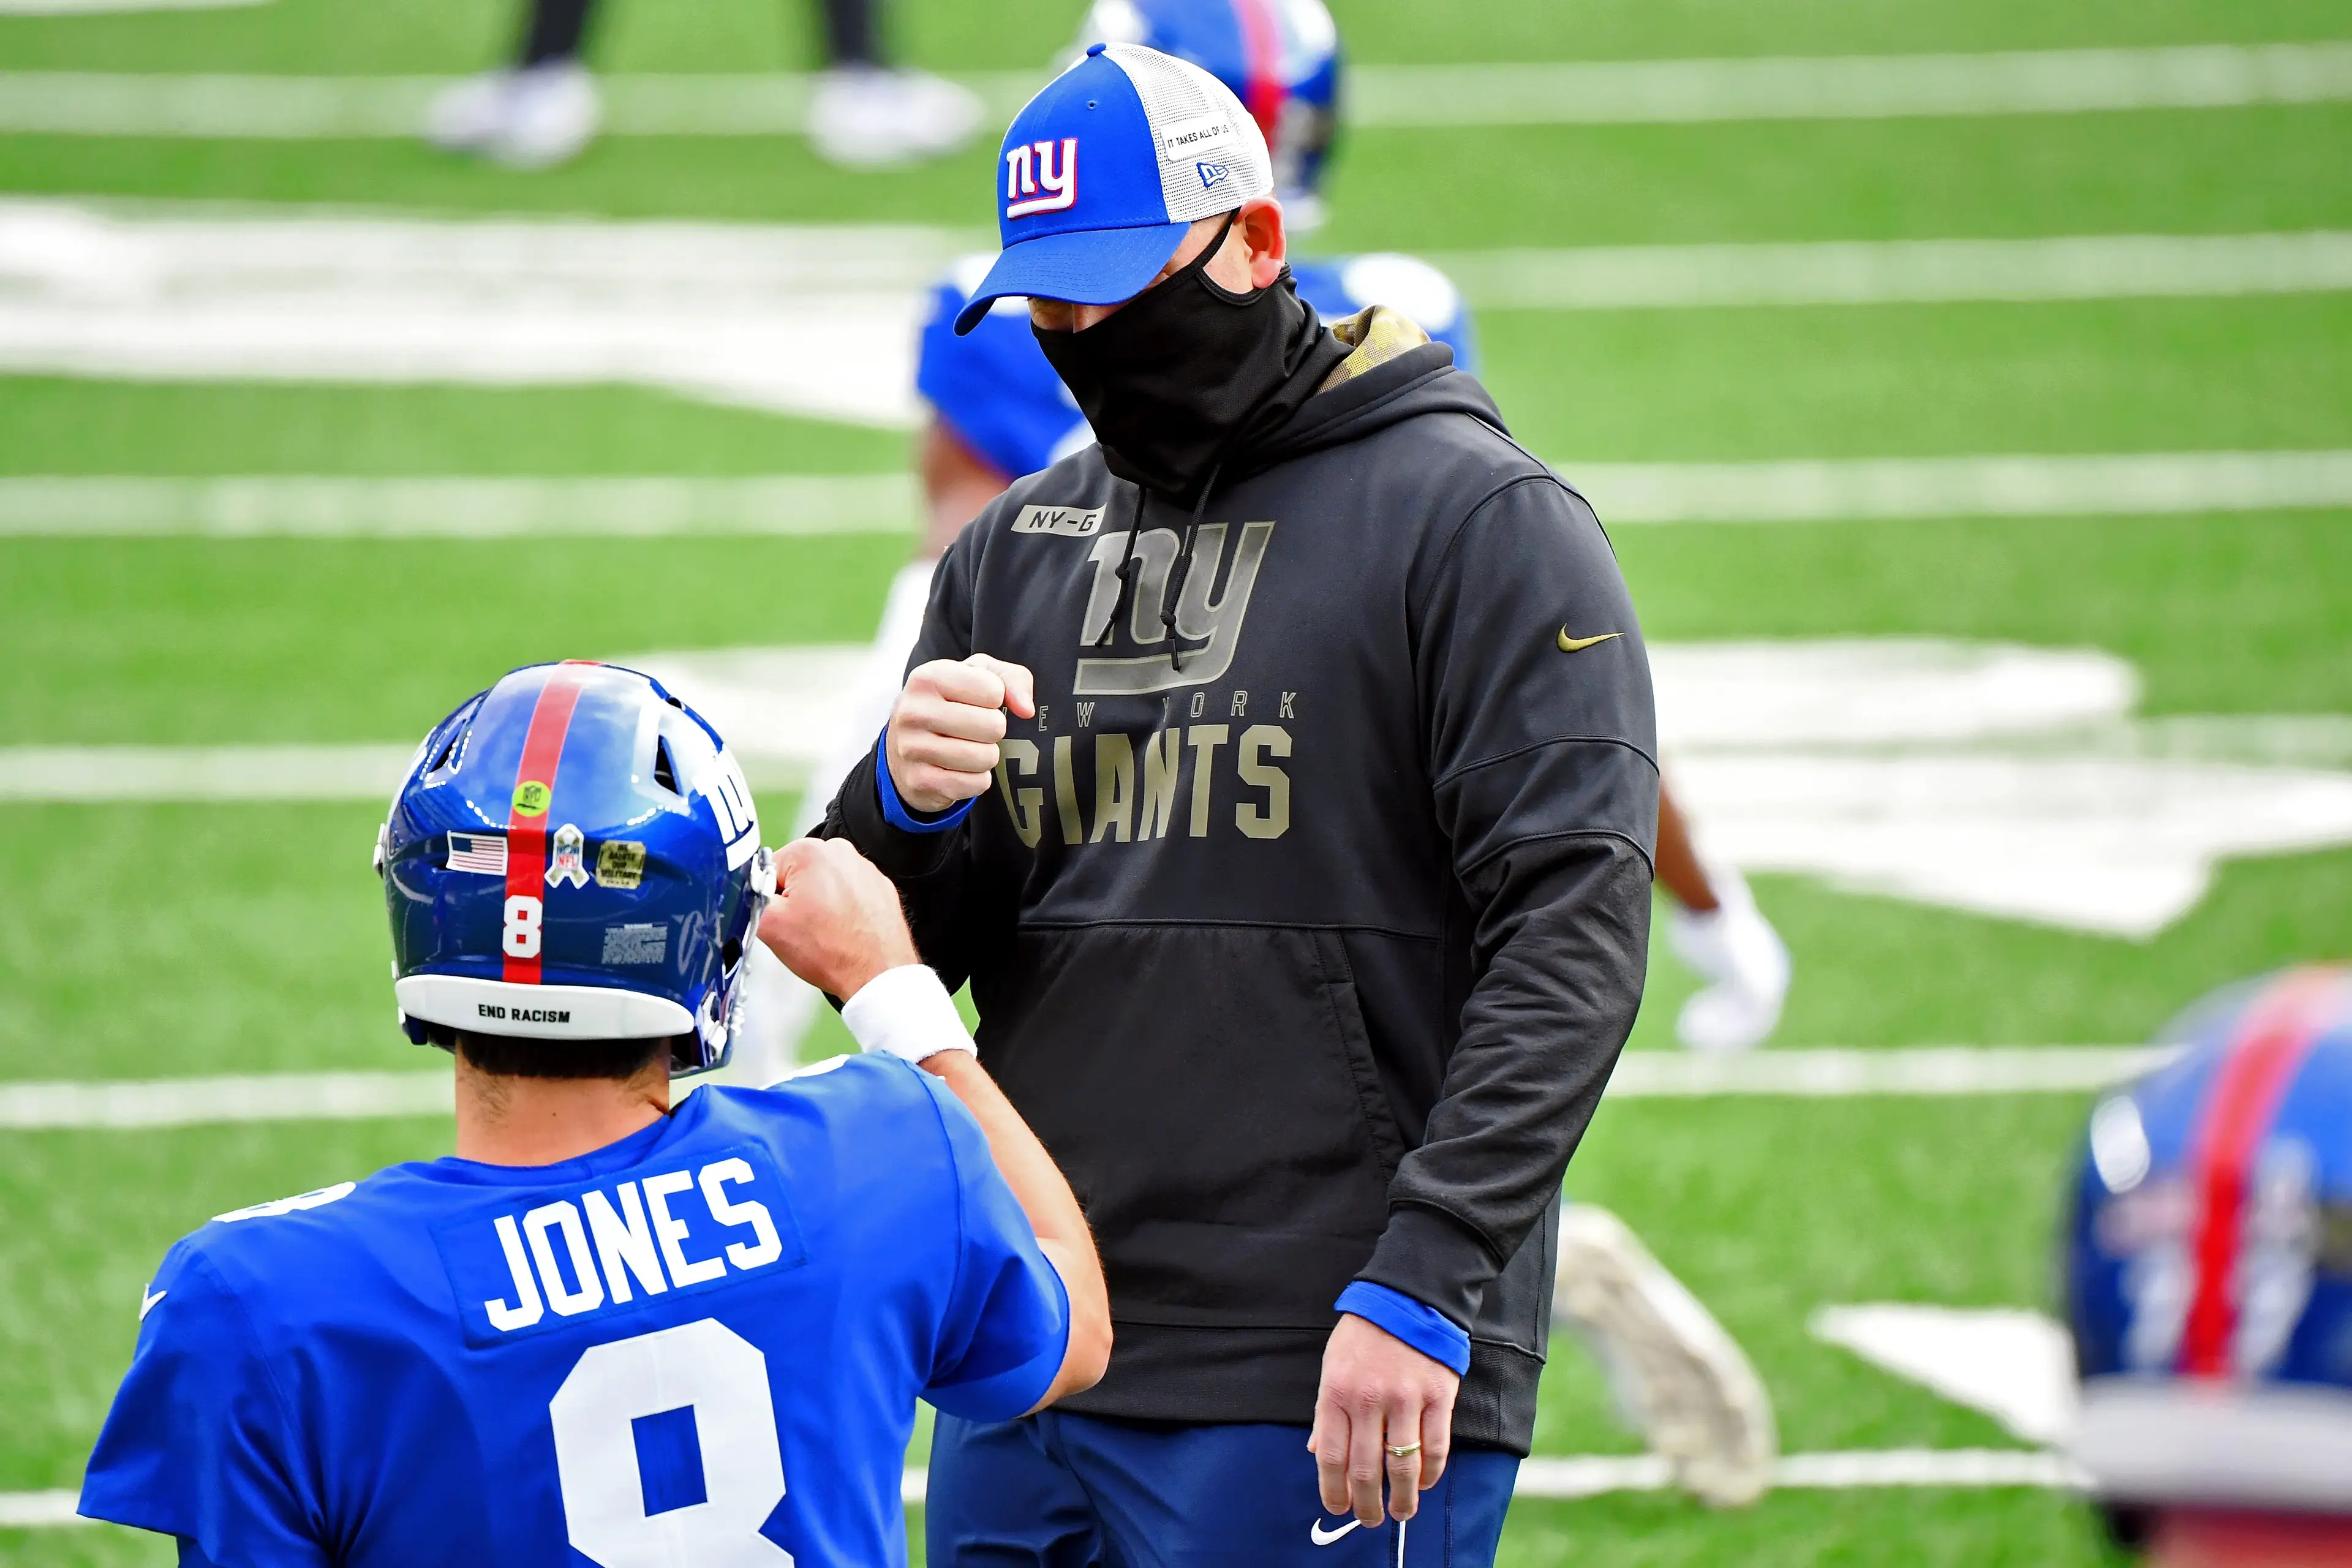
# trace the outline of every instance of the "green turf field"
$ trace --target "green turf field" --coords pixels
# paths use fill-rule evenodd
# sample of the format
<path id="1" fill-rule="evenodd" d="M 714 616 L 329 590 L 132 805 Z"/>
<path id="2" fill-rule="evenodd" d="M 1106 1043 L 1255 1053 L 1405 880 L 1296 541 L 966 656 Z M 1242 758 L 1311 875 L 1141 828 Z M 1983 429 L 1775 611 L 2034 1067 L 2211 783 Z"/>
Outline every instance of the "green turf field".
<path id="1" fill-rule="evenodd" d="M 866 638 L 904 540 L 860 538 L 575 542 L 0 538 L 0 729 L 7 746 L 404 742 L 509 665 L 548 657 Z M 1574 475 L 1576 463 L 2352 449 L 2352 295 L 2046 303 L 1489 313 L 1479 320 L 1488 382 L 1520 438 Z M 2352 105 L 2008 117 L 1352 132 L 1341 143 L 1321 247 L 1471 251 L 1507 247 L 2256 232 L 2352 226 Z M 2087 1099 L 2056 1095 L 1927 1101 L 1627 1100 L 1606 1105 L 1570 1174 L 1570 1193 L 1616 1208 L 1742 1340 L 1771 1390 L 1786 1450 L 2016 1446 L 1998 1425 L 1808 1337 L 1815 1307 L 1868 1301 L 2047 1308 L 2056 1186 Z M 424 1066 L 393 1026 L 370 846 L 378 809 L 357 805 L 0 805 L 0 1079 L 119 1078 Z M 2147 714 L 2352 714 L 2352 511 L 1620 528 L 1615 543 L 1654 639 L 1920 635 L 2105 650 L 2133 662 Z M 896 471 L 903 435 L 713 405 L 648 389 L 174 384 L 0 375 L 0 475 L 720 475 Z M 1809 877 L 1758 879 L 1797 964 L 1781 1046 L 2131 1043 L 2210 985 L 2292 960 L 2352 955 L 2352 849 L 2228 862 L 2194 911 L 2145 943 L 1833 890 Z M 0 1135 L 0 1493 L 73 1488 L 132 1340 L 137 1292 L 169 1241 L 218 1211 L 443 1151 L 447 1124 L 430 1121 Z M 608 141 L 566 170 L 525 176 L 446 159 L 412 143 L 0 136 L 0 195 L 335 205 L 422 217 L 504 213 L 987 226 L 990 146 L 913 171 L 857 177 L 823 165 L 795 139 Z M 2320 0 L 1495 0 L 1476 7 L 1331 0 L 1353 60 L 1389 64 L 2092 47 L 2352 39 L 2352 17 Z M 1518 1505 L 1503 1561 L 1533 1565 L 2098 1563 L 2105 1554 L 2077 1504 L 2043 1490 L 1788 1492 L 1731 1515 L 1658 1494 Z M 0 19 L 0 70 L 440 75 L 488 64 L 510 23 L 488 0 L 277 0 L 228 11 Z M 614 0 L 598 51 L 613 70 L 688 72 L 804 69 L 813 44 L 799 8 L 772 0 Z M 1040 68 L 1076 24 L 1076 0 L 902 0 L 893 27 L 909 59 L 958 72 Z M 1538 1447 L 1554 1455 L 1630 1452 L 1590 1362 L 1563 1347 L 1549 1372 Z M 0 1530 L 0 1563 L 161 1563 L 171 1555 L 127 1531 Z M 1665 1048 L 1690 978 L 1661 949 L 1636 1046 Z"/>

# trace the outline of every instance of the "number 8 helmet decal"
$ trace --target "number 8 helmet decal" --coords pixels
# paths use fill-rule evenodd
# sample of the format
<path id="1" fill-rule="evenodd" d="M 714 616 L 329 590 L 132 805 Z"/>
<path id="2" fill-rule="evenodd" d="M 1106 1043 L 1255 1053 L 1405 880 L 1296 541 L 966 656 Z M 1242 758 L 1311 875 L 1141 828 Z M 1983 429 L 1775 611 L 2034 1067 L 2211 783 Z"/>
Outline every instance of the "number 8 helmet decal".
<path id="1" fill-rule="evenodd" d="M 647 676 L 618 667 L 569 661 L 517 669 L 441 721 L 416 752 L 380 834 L 376 857 L 393 929 L 395 987 L 404 1029 L 421 1044 L 428 1025 L 480 1034 L 582 1041 L 687 1037 L 673 1069 L 690 1073 L 723 1064 L 736 1035 L 740 964 L 772 884 L 772 860 L 760 846 L 757 816 L 740 767 L 713 727 Z"/>

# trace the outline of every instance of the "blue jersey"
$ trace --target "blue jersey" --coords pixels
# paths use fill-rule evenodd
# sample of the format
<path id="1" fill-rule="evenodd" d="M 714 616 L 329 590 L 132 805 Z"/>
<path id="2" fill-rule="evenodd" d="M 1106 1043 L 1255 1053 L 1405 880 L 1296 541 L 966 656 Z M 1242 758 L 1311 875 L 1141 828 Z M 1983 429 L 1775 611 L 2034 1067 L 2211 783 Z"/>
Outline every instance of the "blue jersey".
<path id="1" fill-rule="evenodd" d="M 957 338 L 951 326 L 994 258 L 966 257 L 936 288 L 919 346 L 917 389 L 942 421 L 1009 479 L 1042 469 L 1094 439 L 1082 415 L 1034 341 L 1025 300 L 1001 300 L 969 334 Z M 1353 316 L 1371 304 L 1386 304 L 1410 317 L 1438 341 L 1453 348 L 1456 366 L 1475 374 L 1475 349 L 1468 313 L 1449 279 L 1425 262 L 1400 255 L 1372 254 L 1349 258 L 1293 264 L 1298 294 L 1328 322 Z"/>
<path id="2" fill-rule="evenodd" d="M 761 1090 L 707 1089 L 640 1133 L 562 1165 L 515 1169 L 452 1159 L 395 1166 L 371 1178 L 219 1217 L 174 1247 L 148 1292 L 135 1357 L 92 1457 L 80 1503 L 84 1513 L 193 1541 L 191 1557 L 236 1568 L 398 1568 L 461 1563 L 521 1568 L 903 1563 L 900 1474 L 917 1396 L 971 1419 L 1009 1419 L 1043 1398 L 1065 1354 L 1068 1300 L 969 1115 L 937 1080 L 892 1058 L 867 1056 Z"/>

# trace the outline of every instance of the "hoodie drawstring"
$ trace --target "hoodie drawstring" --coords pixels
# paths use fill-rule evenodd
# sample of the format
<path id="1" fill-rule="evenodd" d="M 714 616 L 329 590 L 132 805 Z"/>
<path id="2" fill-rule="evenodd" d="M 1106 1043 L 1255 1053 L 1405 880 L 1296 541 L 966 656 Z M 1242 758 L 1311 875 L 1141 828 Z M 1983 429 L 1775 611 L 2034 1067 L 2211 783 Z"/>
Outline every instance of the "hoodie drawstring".
<path id="1" fill-rule="evenodd" d="M 1131 599 L 1136 569 L 1135 555 L 1137 542 L 1142 531 L 1145 497 L 1141 486 L 1138 484 L 1130 527 L 1120 562 L 1115 573 L 1120 585 L 1103 632 L 1094 645 L 1097 648 L 1113 647 L 1117 627 Z"/>
<path id="2" fill-rule="evenodd" d="M 1221 475 L 1225 458 L 1222 453 L 1210 469 L 1208 477 L 1187 524 L 1181 551 L 1163 599 L 1160 619 L 1169 643 L 1172 669 L 1181 672 L 1181 651 L 1176 626 L 1177 613 L 1194 558 L 1194 547 L 1208 501 Z"/>

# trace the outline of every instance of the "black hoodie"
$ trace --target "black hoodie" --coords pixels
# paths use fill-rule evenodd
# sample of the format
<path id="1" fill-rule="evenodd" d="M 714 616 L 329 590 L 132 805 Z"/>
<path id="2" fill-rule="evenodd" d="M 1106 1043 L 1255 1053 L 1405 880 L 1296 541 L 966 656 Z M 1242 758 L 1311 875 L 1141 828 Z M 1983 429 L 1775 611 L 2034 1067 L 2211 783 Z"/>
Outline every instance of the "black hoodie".
<path id="1" fill-rule="evenodd" d="M 846 780 L 821 832 L 849 838 L 898 881 L 925 960 L 975 998 L 982 1058 L 1067 1173 L 1095 1228 L 1109 1285 L 1117 1341 L 1108 1376 L 1063 1407 L 1104 1417 L 1309 1424 L 1337 1295 L 1357 1278 L 1415 1297 L 1471 1332 L 1472 1358 L 1454 1415 L 1455 1441 L 1528 1451 L 1547 1338 L 1559 1183 L 1633 1021 L 1643 984 L 1657 794 L 1651 687 L 1643 646 L 1614 556 L 1587 502 L 1510 439 L 1485 390 L 1401 320 L 1374 310 L 1340 329 L 1357 351 L 1277 433 L 1240 455 L 1209 500 L 1188 572 L 1177 567 L 1190 513 L 1112 477 L 1094 447 L 1016 483 L 968 527 L 940 566 L 914 663 L 984 652 L 1035 672 L 1039 716 L 1013 722 L 993 790 L 953 829 L 919 835 L 885 819 L 870 758 Z M 1160 615 L 1171 579 L 1180 582 L 1172 650 Z M 1131 591 L 1117 577 L 1139 515 Z"/>

